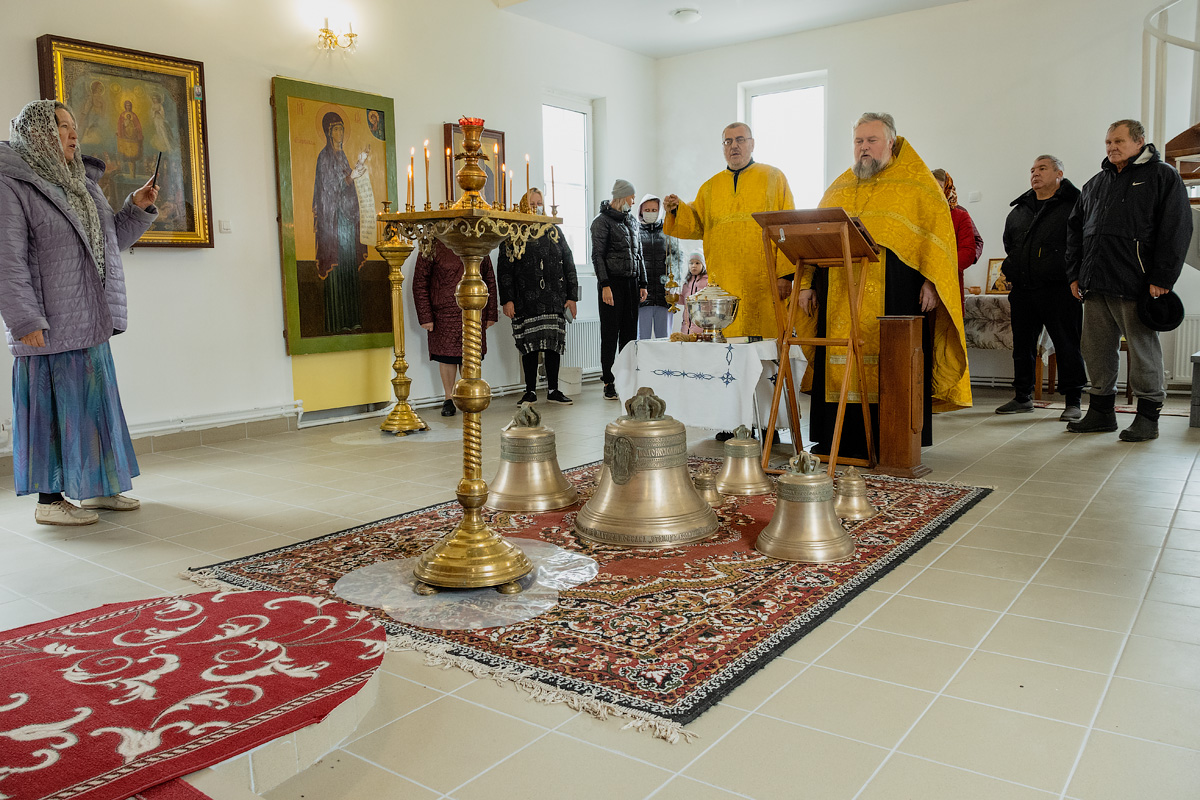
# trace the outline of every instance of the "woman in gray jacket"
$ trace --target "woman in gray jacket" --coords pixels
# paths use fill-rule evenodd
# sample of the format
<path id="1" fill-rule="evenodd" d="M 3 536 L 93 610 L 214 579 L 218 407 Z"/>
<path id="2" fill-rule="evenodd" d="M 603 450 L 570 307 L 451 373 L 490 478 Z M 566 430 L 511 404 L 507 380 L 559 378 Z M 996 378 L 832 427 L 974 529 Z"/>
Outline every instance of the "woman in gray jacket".
<path id="1" fill-rule="evenodd" d="M 10 142 L 0 142 L 0 313 L 6 325 L 8 346 L 13 355 L 13 463 L 16 494 L 39 494 L 35 522 L 52 525 L 85 525 L 99 521 L 95 509 L 134 510 L 140 502 L 122 495 L 139 471 L 121 406 L 108 340 L 127 326 L 126 297 L 120 251 L 136 242 L 158 216 L 153 204 L 158 192 L 150 181 L 130 195 L 121 211 L 115 215 L 96 182 L 104 171 L 104 162 L 80 154 L 74 116 L 63 104 L 47 100 L 30 102 L 10 124 Z M 63 493 L 83 503 L 82 509 L 66 500 Z"/>

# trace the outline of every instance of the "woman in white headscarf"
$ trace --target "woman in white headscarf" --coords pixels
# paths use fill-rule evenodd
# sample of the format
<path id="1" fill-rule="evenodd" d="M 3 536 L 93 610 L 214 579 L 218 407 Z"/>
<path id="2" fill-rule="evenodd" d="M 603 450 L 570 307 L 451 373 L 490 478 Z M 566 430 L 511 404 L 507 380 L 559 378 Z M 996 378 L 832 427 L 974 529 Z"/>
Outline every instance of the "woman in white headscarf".
<path id="1" fill-rule="evenodd" d="M 52 525 L 85 525 L 99 521 L 95 509 L 134 510 L 140 502 L 122 495 L 139 471 L 121 406 L 108 339 L 127 327 L 126 296 L 120 251 L 132 245 L 152 224 L 157 214 L 153 204 L 159 191 L 149 181 L 128 197 L 122 210 L 114 214 L 96 182 L 104 171 L 104 162 L 80 154 L 75 119 L 65 105 L 47 99 L 27 104 L 10 125 L 10 142 L 0 142 L 0 307 L 13 360 L 13 462 L 16 494 L 39 494 L 35 522 Z M 81 508 L 63 498 L 65 494 L 83 503 Z"/>

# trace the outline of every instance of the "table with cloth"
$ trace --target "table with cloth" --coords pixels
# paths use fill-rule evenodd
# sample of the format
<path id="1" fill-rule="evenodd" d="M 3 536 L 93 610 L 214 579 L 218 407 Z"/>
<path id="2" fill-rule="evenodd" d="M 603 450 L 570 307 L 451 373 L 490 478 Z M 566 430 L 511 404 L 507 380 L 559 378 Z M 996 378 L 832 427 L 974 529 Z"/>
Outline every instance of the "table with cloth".
<path id="1" fill-rule="evenodd" d="M 620 353 L 614 366 L 615 386 L 622 401 L 629 399 L 642 387 L 651 387 L 666 403 L 666 413 L 687 425 L 706 429 L 733 430 L 739 425 L 766 427 L 769 414 L 776 371 L 777 343 L 773 340 L 745 343 L 678 342 L 663 340 L 637 340 L 628 344 Z M 793 370 L 797 383 L 807 365 L 798 346 L 791 348 Z M 785 428 L 788 424 L 785 399 L 781 401 L 776 427 Z"/>

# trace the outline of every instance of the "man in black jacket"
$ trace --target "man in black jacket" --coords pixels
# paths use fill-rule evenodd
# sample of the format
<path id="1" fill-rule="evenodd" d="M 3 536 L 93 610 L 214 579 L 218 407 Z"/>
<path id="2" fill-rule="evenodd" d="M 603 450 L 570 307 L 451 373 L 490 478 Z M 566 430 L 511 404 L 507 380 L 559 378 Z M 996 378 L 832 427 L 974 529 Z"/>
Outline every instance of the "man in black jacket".
<path id="1" fill-rule="evenodd" d="M 1098 174 L 1088 181 L 1068 223 L 1067 260 L 1072 292 L 1084 302 L 1082 350 L 1090 382 L 1088 411 L 1084 419 L 1066 425 L 1071 432 L 1111 432 L 1118 429 L 1114 409 L 1121 335 L 1125 336 L 1131 361 L 1128 380 L 1139 402 L 1133 423 L 1119 435 L 1123 441 L 1144 441 L 1158 437 L 1158 416 L 1165 397 L 1164 369 L 1158 332 L 1140 322 L 1136 301 L 1143 296 L 1158 297 L 1169 292 L 1179 276 L 1193 229 L 1187 192 L 1177 171 L 1162 161 L 1153 145 L 1145 143 L 1145 128 L 1136 120 L 1119 120 L 1109 127 L 1106 139 L 1107 156 Z"/>
<path id="2" fill-rule="evenodd" d="M 618 350 L 637 337 L 639 303 L 647 297 L 647 286 L 638 225 L 630 212 L 633 206 L 635 191 L 630 181 L 619 179 L 613 185 L 612 200 L 602 202 L 600 211 L 591 224 L 591 255 L 600 294 L 599 312 L 601 332 L 601 365 L 605 399 L 618 400 L 612 369 Z"/>
<path id="3" fill-rule="evenodd" d="M 1066 421 L 1079 420 L 1082 416 L 1080 405 L 1086 378 L 1080 347 L 1083 313 L 1081 303 L 1073 296 L 1068 278 L 1065 255 L 1068 218 L 1081 193 L 1064 175 L 1063 164 L 1056 156 L 1046 154 L 1037 157 L 1030 171 L 1030 189 L 1012 202 L 1003 237 L 1006 255 L 1003 271 L 1010 288 L 1011 322 L 1013 339 L 1014 399 L 995 409 L 998 414 L 1032 412 L 1038 344 L 1043 328 L 1047 330 L 1054 345 L 1059 372 L 1059 389 L 1066 398 L 1066 407 L 1059 419 Z"/>

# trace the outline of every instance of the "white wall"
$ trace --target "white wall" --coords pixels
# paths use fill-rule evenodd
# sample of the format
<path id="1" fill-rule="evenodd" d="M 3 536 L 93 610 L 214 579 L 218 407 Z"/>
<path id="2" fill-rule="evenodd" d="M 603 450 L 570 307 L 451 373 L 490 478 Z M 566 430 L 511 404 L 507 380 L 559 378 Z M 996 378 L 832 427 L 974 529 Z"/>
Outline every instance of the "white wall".
<path id="1" fill-rule="evenodd" d="M 54 3 L 7 3 L 0 44 L 0 120 L 10 118 L 38 92 L 35 38 L 46 33 L 203 61 L 214 217 L 232 222 L 233 234 L 217 234 L 214 250 L 140 250 L 124 255 L 129 290 L 130 330 L 112 341 L 125 407 L 131 426 L 291 403 L 293 378 L 284 342 L 270 79 L 277 75 L 390 96 L 396 100 L 398 144 L 403 151 L 427 138 L 438 152 L 443 124 L 465 114 L 484 117 L 489 127 L 504 129 L 511 162 L 530 152 L 533 175 L 541 175 L 541 102 L 547 89 L 605 101 L 608 128 L 597 141 L 621 175 L 646 184 L 654 173 L 652 143 L 646 135 L 654 123 L 653 85 L 645 80 L 653 61 L 498 10 L 490 0 L 391 0 L 371 3 L 303 0 L 167 0 L 160 2 L 62 0 Z M 423 333 L 410 313 L 406 325 L 413 400 L 442 394 L 435 367 L 427 364 Z M 519 364 L 506 318 L 488 333 L 492 345 L 483 374 L 495 385 L 519 381 Z M 357 54 L 318 53 L 315 33 L 326 15 L 342 31 L 347 16 L 360 36 Z M 0 420 L 11 417 L 10 393 L 1 392 Z M 11 356 L 0 355 L 0 375 L 11 372 Z M 611 185 L 614 175 L 597 172 L 597 185 Z M 442 187 L 439 159 L 431 186 Z"/>
<path id="2" fill-rule="evenodd" d="M 1106 127 L 1115 119 L 1141 116 L 1141 21 L 1159 0 L 974 0 L 962 3 L 683 56 L 659 61 L 659 187 L 690 199 L 702 182 L 723 166 L 718 140 L 721 128 L 737 116 L 737 83 L 818 70 L 828 70 L 828 152 L 824 154 L 830 181 L 850 165 L 851 125 L 865 110 L 893 112 L 899 129 L 931 168 L 944 167 L 955 178 L 960 200 L 973 217 L 986 243 L 980 264 L 968 269 L 965 283 L 983 285 L 987 259 L 1004 257 L 1001 236 L 1010 201 L 1028 188 L 1028 171 L 1035 156 L 1048 151 L 1065 160 L 1067 177 L 1080 186 L 1099 169 Z M 1190 101 L 1191 76 L 1186 66 L 1171 73 L 1172 110 L 1167 117 L 1182 130 Z M 1200 275 L 1187 268 L 1178 287 L 1186 306 L 1200 312 Z M 981 202 L 966 202 L 970 192 L 981 192 Z"/>

